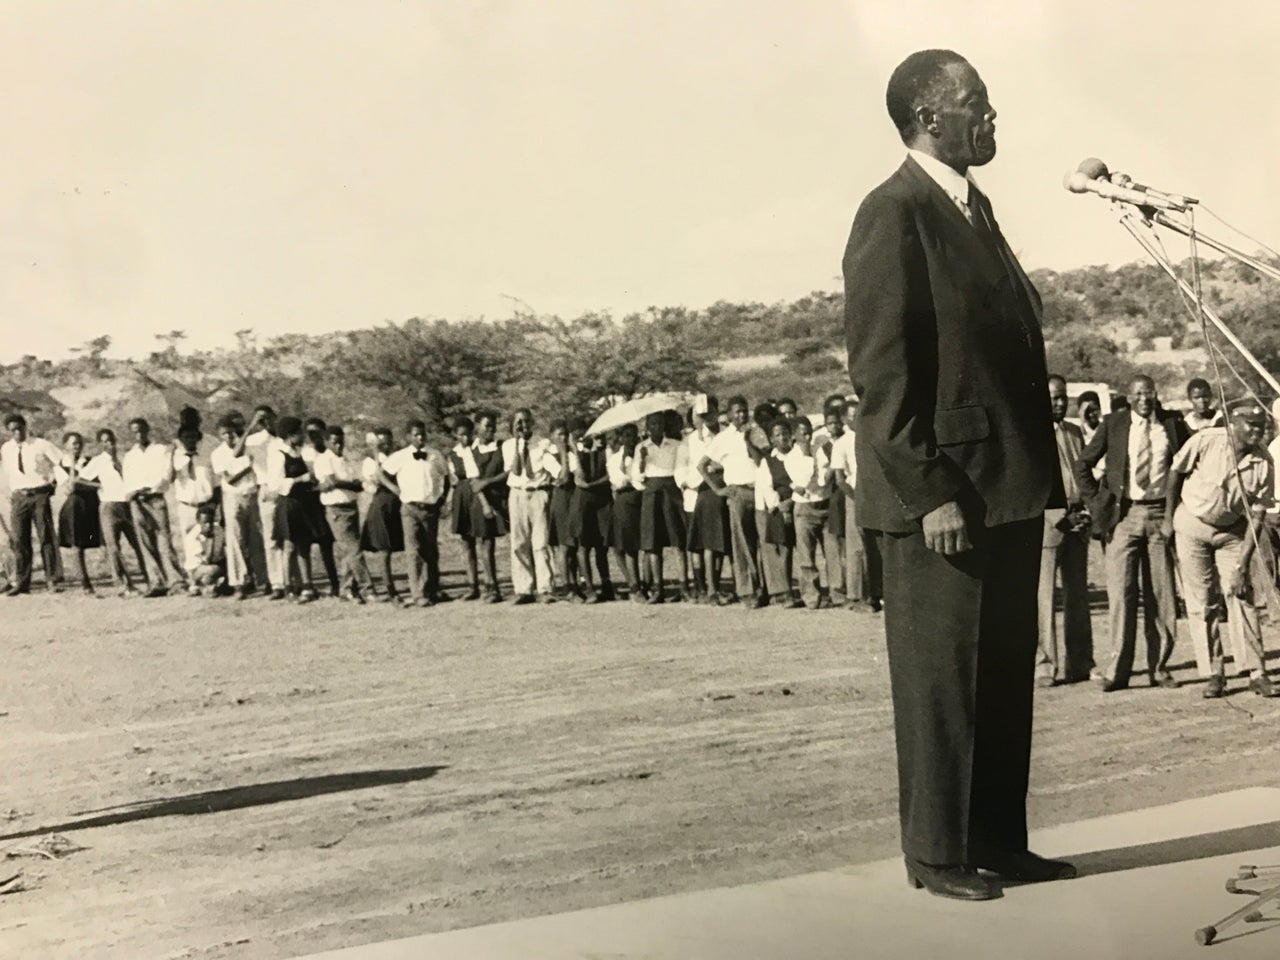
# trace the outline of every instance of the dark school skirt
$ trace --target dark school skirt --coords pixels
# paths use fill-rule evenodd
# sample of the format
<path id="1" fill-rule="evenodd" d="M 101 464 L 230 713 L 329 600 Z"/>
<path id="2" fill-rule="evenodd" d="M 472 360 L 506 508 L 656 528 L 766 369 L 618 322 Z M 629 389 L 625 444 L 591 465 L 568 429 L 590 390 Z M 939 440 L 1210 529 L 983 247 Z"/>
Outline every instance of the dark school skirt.
<path id="1" fill-rule="evenodd" d="M 404 539 L 399 498 L 384 487 L 379 486 L 372 496 L 361 532 L 361 551 L 385 553 L 403 552 L 404 548 Z"/>
<path id="2" fill-rule="evenodd" d="M 632 487 L 628 487 L 614 492 L 612 503 L 610 545 L 620 550 L 623 554 L 630 555 L 638 553 L 641 548 L 640 532 L 643 494 Z"/>
<path id="3" fill-rule="evenodd" d="M 473 531 L 472 510 L 475 493 L 468 478 L 460 478 L 457 483 L 451 495 L 452 516 L 450 526 L 452 533 L 468 540 L 474 539 L 475 535 Z"/>
<path id="4" fill-rule="evenodd" d="M 687 548 L 691 552 L 701 553 L 708 551 L 723 555 L 730 554 L 732 543 L 729 524 L 729 512 L 727 498 L 720 495 L 705 484 L 698 490 L 696 503 L 689 526 Z"/>
<path id="5" fill-rule="evenodd" d="M 276 543 L 290 543 L 300 547 L 309 547 L 315 544 L 332 542 L 333 538 L 318 495 L 315 491 L 301 491 L 288 496 L 277 498 L 273 519 L 272 540 Z"/>
<path id="6" fill-rule="evenodd" d="M 578 488 L 574 490 L 571 508 L 570 531 L 576 543 L 582 548 L 599 549 L 612 545 L 612 499 L 606 486 L 587 489 Z"/>
<path id="7" fill-rule="evenodd" d="M 576 547 L 577 543 L 571 528 L 571 518 L 574 487 L 556 486 L 551 491 L 548 510 L 548 545 L 552 547 Z"/>
<path id="8" fill-rule="evenodd" d="M 640 533 L 640 548 L 646 552 L 655 552 L 668 547 L 684 549 L 687 539 L 687 532 L 683 507 L 683 495 L 673 477 L 646 479 L 641 502 Z"/>
<path id="9" fill-rule="evenodd" d="M 477 492 L 473 490 L 470 503 L 470 526 L 473 538 L 479 540 L 496 539 L 507 534 L 509 527 L 507 516 L 506 487 L 500 484 L 496 484 L 483 491 Z M 492 516 L 485 517 L 484 506 L 487 502 Z M 496 497 L 491 491 L 497 491 Z"/>
<path id="10" fill-rule="evenodd" d="M 60 546 L 65 548 L 90 549 L 99 547 L 103 544 L 99 514 L 99 498 L 97 492 L 90 489 L 77 489 L 68 495 L 60 509 L 58 519 L 58 538 Z"/>

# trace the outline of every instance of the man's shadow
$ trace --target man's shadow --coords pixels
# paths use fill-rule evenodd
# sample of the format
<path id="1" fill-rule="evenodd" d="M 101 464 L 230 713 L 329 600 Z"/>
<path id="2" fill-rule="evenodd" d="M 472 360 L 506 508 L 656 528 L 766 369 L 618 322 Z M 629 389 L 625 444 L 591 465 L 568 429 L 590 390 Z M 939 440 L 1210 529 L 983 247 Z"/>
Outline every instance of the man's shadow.
<path id="1" fill-rule="evenodd" d="M 446 767 L 440 765 L 406 768 L 349 772 L 246 785 L 173 797 L 146 800 L 83 812 L 75 819 L 56 824 L 0 835 L 0 842 L 74 830 L 101 827 L 170 816 L 204 815 L 304 799 L 327 794 L 427 780 Z"/>
<path id="2" fill-rule="evenodd" d="M 1280 846 L 1280 820 L 1271 822 L 1137 845 L 1083 853 L 1065 857 L 1076 867 L 1080 877 L 1097 875 L 1241 853 Z"/>

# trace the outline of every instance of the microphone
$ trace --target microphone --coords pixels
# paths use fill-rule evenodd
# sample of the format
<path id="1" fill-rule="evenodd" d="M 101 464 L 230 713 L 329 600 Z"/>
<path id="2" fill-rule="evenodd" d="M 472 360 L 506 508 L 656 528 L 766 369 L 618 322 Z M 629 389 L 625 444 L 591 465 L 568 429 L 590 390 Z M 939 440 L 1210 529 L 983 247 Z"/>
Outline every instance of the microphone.
<path id="1" fill-rule="evenodd" d="M 1198 199 L 1184 195 L 1163 191 L 1136 181 L 1131 177 L 1124 173 L 1118 171 L 1109 175 L 1109 179 L 1115 185 L 1134 190 L 1153 196 L 1161 197 L 1187 205 L 1199 204 Z"/>
<path id="2" fill-rule="evenodd" d="M 1106 179 L 1101 178 L 1104 174 L 1096 170 L 1106 171 L 1106 165 L 1092 157 L 1081 164 L 1081 168 L 1064 175 L 1063 186 L 1072 193 L 1092 193 L 1110 200 L 1128 203 L 1141 207 L 1148 207 L 1185 212 L 1186 204 L 1175 199 L 1163 197 L 1127 187 L 1118 186 Z"/>

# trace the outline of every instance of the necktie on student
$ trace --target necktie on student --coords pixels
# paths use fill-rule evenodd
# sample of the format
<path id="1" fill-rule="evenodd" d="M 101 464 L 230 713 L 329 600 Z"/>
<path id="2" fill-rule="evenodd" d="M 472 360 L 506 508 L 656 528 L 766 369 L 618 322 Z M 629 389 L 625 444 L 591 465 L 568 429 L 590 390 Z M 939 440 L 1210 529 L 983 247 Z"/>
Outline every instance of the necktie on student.
<path id="1" fill-rule="evenodd" d="M 1138 446 L 1135 456 L 1134 471 L 1135 485 L 1143 492 L 1147 491 L 1151 478 L 1152 454 L 1152 444 L 1150 432 L 1151 422 L 1149 418 L 1143 418 L 1139 427 Z"/>
<path id="2" fill-rule="evenodd" d="M 534 474 L 529 449 L 529 442 L 527 439 L 523 441 L 521 458 L 522 466 L 522 472 L 527 478 L 532 479 Z"/>
<path id="3" fill-rule="evenodd" d="M 19 442 L 17 445 L 17 457 L 18 473 L 25 473 L 23 454 L 23 444 Z"/>

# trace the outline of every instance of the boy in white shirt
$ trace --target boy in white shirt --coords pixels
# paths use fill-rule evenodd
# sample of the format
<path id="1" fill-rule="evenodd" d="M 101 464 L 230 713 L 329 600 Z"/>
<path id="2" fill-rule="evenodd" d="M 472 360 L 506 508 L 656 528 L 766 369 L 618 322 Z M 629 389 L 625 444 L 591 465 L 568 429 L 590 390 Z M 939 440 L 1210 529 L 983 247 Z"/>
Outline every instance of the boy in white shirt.
<path id="1" fill-rule="evenodd" d="M 167 592 L 186 591 L 186 578 L 177 554 L 165 493 L 173 480 L 173 463 L 170 447 L 151 441 L 149 423 L 144 418 L 135 418 L 128 423 L 136 444 L 123 457 L 123 479 L 130 498 L 133 523 L 146 561 L 150 588 L 147 595 L 151 597 L 162 596 Z"/>
<path id="2" fill-rule="evenodd" d="M 111 429 L 100 429 L 97 435 L 100 451 L 81 471 L 80 480 L 97 486 L 99 493 L 99 517 L 102 536 L 113 581 L 121 596 L 132 597 L 139 595 L 132 584 L 119 542 L 122 537 L 133 550 L 136 558 L 140 577 L 146 582 L 146 570 L 131 514 L 129 492 L 125 487 L 115 434 Z"/>
<path id="3" fill-rule="evenodd" d="M 413 420 L 407 426 L 408 445 L 393 453 L 382 466 L 383 474 L 392 479 L 401 502 L 405 542 L 411 558 L 411 582 L 410 599 L 422 608 L 449 599 L 440 592 L 438 533 L 440 519 L 447 501 L 450 485 L 450 476 L 447 462 L 440 452 L 426 443 L 426 426 L 422 420 Z"/>
<path id="4" fill-rule="evenodd" d="M 213 481 L 220 485 L 225 529 L 225 546 L 228 584 L 242 600 L 249 595 L 251 581 L 255 581 L 251 559 L 256 527 L 259 521 L 257 478 L 250 457 L 235 452 L 243 438 L 243 424 L 239 415 L 229 414 L 220 419 L 217 428 L 223 442 L 211 452 L 210 464 Z M 258 563 L 264 569 L 266 563 Z M 260 543 L 260 531 L 257 536 Z"/>
<path id="5" fill-rule="evenodd" d="M 209 504 L 198 509 L 194 521 L 184 536 L 184 549 L 187 557 L 185 568 L 191 585 L 190 592 L 192 596 L 219 596 L 226 584 L 226 557 L 216 519 L 216 508 Z"/>
<path id="6" fill-rule="evenodd" d="M 813 459 L 793 444 L 792 426 L 787 418 L 779 416 L 769 426 L 771 450 L 761 461 L 757 469 L 756 493 L 757 505 L 763 521 L 763 534 L 760 552 L 764 567 L 764 579 L 772 604 L 783 609 L 803 608 L 803 602 L 795 596 L 792 586 L 793 555 L 796 542 L 794 515 L 797 491 L 803 492 L 813 480 Z"/>
<path id="7" fill-rule="evenodd" d="M 330 426 L 328 432 L 326 448 L 315 455 L 313 465 L 327 519 L 333 535 L 341 585 L 341 597 L 362 604 L 372 585 L 370 573 L 360 548 L 358 497 L 363 485 L 359 469 L 344 459 L 345 433 L 341 426 Z"/>
<path id="8" fill-rule="evenodd" d="M 513 414 L 511 424 L 512 437 L 502 443 L 502 456 L 507 476 L 510 528 L 511 571 L 515 604 L 529 604 L 537 600 L 544 603 L 554 602 L 549 543 L 548 514 L 550 491 L 555 479 L 560 473 L 560 465 L 547 440 L 535 435 L 533 412 L 522 407 Z"/>

